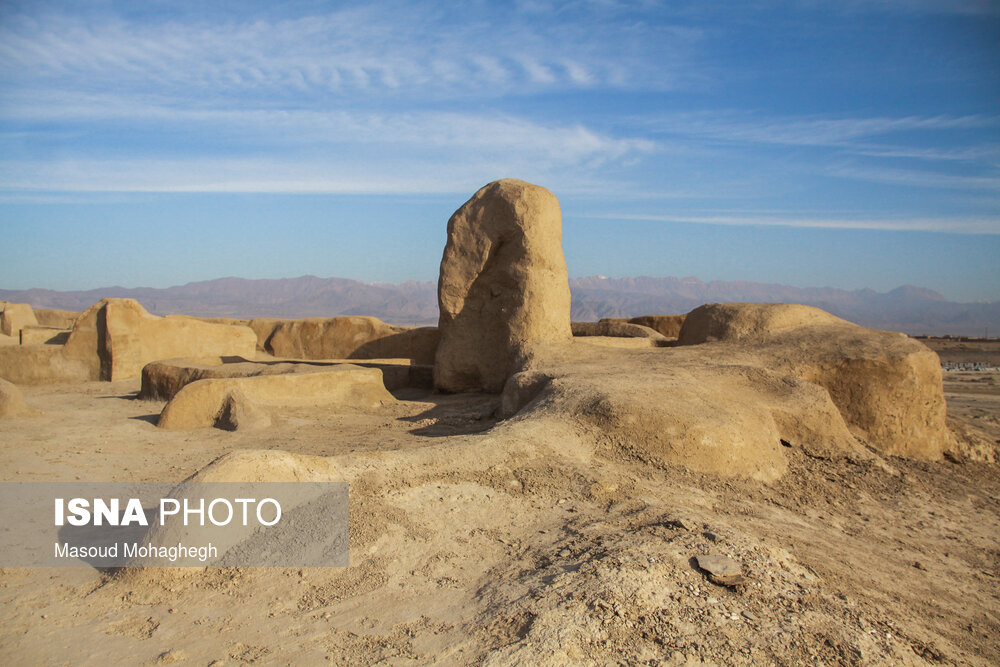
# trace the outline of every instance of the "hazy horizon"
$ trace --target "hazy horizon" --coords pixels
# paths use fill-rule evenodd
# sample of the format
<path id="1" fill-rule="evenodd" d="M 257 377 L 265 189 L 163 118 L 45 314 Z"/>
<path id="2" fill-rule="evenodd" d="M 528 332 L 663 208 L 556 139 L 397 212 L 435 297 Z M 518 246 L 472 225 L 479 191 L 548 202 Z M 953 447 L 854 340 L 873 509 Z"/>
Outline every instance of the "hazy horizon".
<path id="1" fill-rule="evenodd" d="M 694 277 L 624 277 L 588 276 L 569 279 L 572 296 L 571 318 L 575 321 L 596 321 L 603 318 L 686 313 L 706 303 L 731 302 L 797 303 L 813 306 L 863 326 L 914 334 L 980 336 L 1000 330 L 1000 301 L 958 303 L 925 288 L 910 285 L 883 292 L 738 281 L 702 281 Z M 436 325 L 440 319 L 435 281 L 397 283 L 355 281 L 345 277 L 325 278 L 311 275 L 279 279 L 249 279 L 232 276 L 162 288 L 109 286 L 87 291 L 8 291 L 0 288 L 0 300 L 29 303 L 33 306 L 82 312 L 104 297 L 134 298 L 152 314 L 239 318 L 325 318 L 356 315 L 371 316 L 396 325 Z"/>
<path id="2" fill-rule="evenodd" d="M 399 286 L 407 283 L 436 284 L 436 278 L 413 278 L 397 281 L 363 280 L 341 275 L 327 275 L 304 274 L 293 276 L 282 276 L 271 278 L 256 278 L 238 275 L 229 275 L 212 278 L 187 281 L 182 283 L 158 285 L 138 284 L 134 285 L 118 284 L 109 284 L 79 288 L 53 288 L 36 286 L 11 288 L 0 284 L 0 291 L 27 291 L 36 289 L 57 292 L 79 292 L 98 291 L 102 289 L 115 289 L 138 290 L 144 289 L 163 290 L 199 284 L 230 280 L 255 281 L 259 280 L 282 281 L 292 281 L 311 278 L 321 280 L 346 280 L 372 286 L 379 285 L 388 285 Z M 575 275 L 570 274 L 569 278 L 570 282 L 591 279 L 626 280 L 646 279 L 660 280 L 695 281 L 706 285 L 714 283 L 737 284 L 742 283 L 764 286 L 786 287 L 801 290 L 834 290 L 846 292 L 873 291 L 881 295 L 908 288 L 915 288 L 932 292 L 944 298 L 948 297 L 933 289 L 920 284 L 906 283 L 884 290 L 877 290 L 867 287 L 850 289 L 829 285 L 799 285 L 786 283 L 740 280 L 706 280 L 694 275 L 649 275 L 645 274 L 609 276 L 601 274 Z M 998 303 L 1000 299 L 973 301 L 969 303 Z"/>

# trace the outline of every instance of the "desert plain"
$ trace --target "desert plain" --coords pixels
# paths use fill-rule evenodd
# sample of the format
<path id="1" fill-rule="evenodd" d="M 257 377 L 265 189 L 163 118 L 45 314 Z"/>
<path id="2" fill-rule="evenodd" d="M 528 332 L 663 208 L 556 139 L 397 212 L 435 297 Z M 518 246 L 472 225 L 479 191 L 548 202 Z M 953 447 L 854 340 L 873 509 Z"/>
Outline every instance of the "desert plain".
<path id="1" fill-rule="evenodd" d="M 342 568 L 2 568 L 0 654 L 6 664 L 455 664 L 523 665 L 1000 664 L 1000 468 L 1000 382 L 995 341 L 918 340 L 859 327 L 816 309 L 786 304 L 708 304 L 679 319 L 571 324 L 556 201 L 537 186 L 502 180 L 481 190 L 453 216 L 441 269 L 441 327 L 408 330 L 363 318 L 230 322 L 154 317 L 130 300 L 106 299 L 45 341 L 0 347 L 0 376 L 12 381 L 0 423 L 2 481 L 181 481 L 196 475 L 259 480 L 342 480 L 350 483 L 350 566 Z M 699 557 L 726 556 L 739 566 L 735 580 L 718 584 Z M 974 370 L 941 370 L 941 363 L 983 363 Z"/>

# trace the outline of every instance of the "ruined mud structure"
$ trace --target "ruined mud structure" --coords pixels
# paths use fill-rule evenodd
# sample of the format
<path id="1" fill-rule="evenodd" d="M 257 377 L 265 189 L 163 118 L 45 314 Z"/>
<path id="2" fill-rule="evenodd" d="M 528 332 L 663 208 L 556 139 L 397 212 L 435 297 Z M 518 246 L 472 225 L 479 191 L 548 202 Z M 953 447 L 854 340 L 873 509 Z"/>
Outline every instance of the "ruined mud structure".
<path id="1" fill-rule="evenodd" d="M 456 664 L 560 664 L 614 660 L 728 661 L 736 650 L 749 661 L 798 662 L 820 655 L 831 661 L 907 662 L 937 655 L 978 659 L 972 645 L 945 631 L 935 636 L 919 618 L 869 636 L 873 616 L 843 595 L 823 592 L 822 605 L 792 623 L 798 611 L 772 596 L 803 596 L 818 576 L 788 553 L 787 535 L 810 545 L 801 518 L 759 508 L 804 480 L 836 474 L 841 495 L 849 468 L 861 478 L 902 479 L 895 466 L 992 456 L 992 445 L 966 446 L 978 436 L 948 427 L 940 358 L 925 345 L 902 334 L 866 329 L 807 305 L 748 303 L 706 304 L 687 314 L 572 324 L 559 202 L 550 191 L 522 181 L 506 179 L 487 184 L 453 214 L 439 271 L 439 327 L 402 328 L 369 317 L 227 320 L 153 316 L 132 299 L 104 299 L 81 314 L 33 310 L 25 304 L 3 304 L 0 355 L 0 416 L 7 424 L 45 417 L 31 402 L 47 385 L 138 382 L 137 401 L 155 407 L 142 437 L 202 439 L 222 455 L 192 470 L 187 478 L 220 481 L 344 480 L 351 483 L 351 566 L 289 604 L 303 614 L 358 604 L 358 623 L 391 606 L 386 627 L 371 625 L 371 644 L 358 639 L 361 629 L 341 629 L 335 653 L 347 661 L 408 654 L 421 662 L 450 650 Z M 300 434 L 331 415 L 353 415 L 397 444 L 344 451 L 326 449 Z M 213 578 L 212 570 L 124 570 L 107 579 L 108 590 L 178 590 L 177 578 Z M 719 514 L 711 497 L 732 499 L 749 517 L 768 512 L 776 532 L 761 536 L 708 526 Z M 708 600 L 744 625 L 731 632 L 695 627 L 691 610 Z M 179 526 L 151 528 L 148 540 L 178 540 Z M 787 638 L 802 631 L 827 648 L 820 654 Z M 431 440 L 416 446 L 397 432 L 400 421 Z M 700 552 L 703 562 L 725 564 L 716 574 L 689 564 Z M 419 596 L 441 596 L 441 608 L 426 609 Z M 709 598 L 689 578 L 722 588 Z M 854 596 L 863 585 L 845 574 L 844 585 Z M 989 605 L 989 594 L 977 587 L 974 606 Z M 801 491 L 800 511 L 807 513 L 812 491 Z M 426 650 L 399 637 L 424 637 Z M 468 569 L 449 584 L 451 566 Z M 249 588 L 267 589 L 263 573 Z M 413 599 L 397 592 L 413 586 Z M 434 404 L 421 414 L 412 406 Z"/>

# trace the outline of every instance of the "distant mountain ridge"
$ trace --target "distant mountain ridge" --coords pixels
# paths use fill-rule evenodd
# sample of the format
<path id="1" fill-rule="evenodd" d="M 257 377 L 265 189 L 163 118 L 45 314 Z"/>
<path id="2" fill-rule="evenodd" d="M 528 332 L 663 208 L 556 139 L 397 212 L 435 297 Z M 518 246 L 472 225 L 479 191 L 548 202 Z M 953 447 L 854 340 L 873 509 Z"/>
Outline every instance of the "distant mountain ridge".
<path id="1" fill-rule="evenodd" d="M 982 336 L 987 329 L 994 335 L 1000 334 L 1000 302 L 980 303 L 954 303 L 932 290 L 907 284 L 883 294 L 867 288 L 850 291 L 834 288 L 802 288 L 784 285 L 736 281 L 731 282 L 717 281 L 705 282 L 693 277 L 682 278 L 668 277 L 606 278 L 593 276 L 570 280 L 573 296 L 573 318 L 579 320 L 666 313 L 685 313 L 702 304 L 712 302 L 785 302 L 812 305 L 864 326 L 918 334 Z"/>
<path id="2" fill-rule="evenodd" d="M 921 334 L 982 336 L 988 328 L 992 335 L 1000 334 L 1000 302 L 976 303 L 951 302 L 933 290 L 907 285 L 883 294 L 870 289 L 806 288 L 740 281 L 703 281 L 694 277 L 651 277 L 613 278 L 590 276 L 570 280 L 573 297 L 572 318 L 577 321 L 596 320 L 605 317 L 631 317 L 647 314 L 683 314 L 704 303 L 738 301 L 802 303 L 815 306 L 864 326 Z M 428 281 L 410 281 L 403 283 L 368 283 L 347 279 L 304 276 L 285 279 L 249 279 L 230 277 L 165 288 L 126 288 L 118 286 L 82 291 L 57 291 L 42 289 L 0 290 L 0 300 L 29 303 L 36 307 L 82 310 L 104 297 L 133 297 L 155 314 L 182 314 L 219 317 L 274 317 L 293 318 L 317 316 L 371 315 L 395 324 L 437 324 L 436 284 Z"/>

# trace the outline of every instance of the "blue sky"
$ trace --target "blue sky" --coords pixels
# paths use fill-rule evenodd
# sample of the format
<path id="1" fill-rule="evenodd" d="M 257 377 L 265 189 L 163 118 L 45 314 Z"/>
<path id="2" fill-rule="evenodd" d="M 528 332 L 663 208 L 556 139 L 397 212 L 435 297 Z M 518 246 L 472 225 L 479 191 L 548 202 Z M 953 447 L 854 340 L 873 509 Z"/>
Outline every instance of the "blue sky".
<path id="1" fill-rule="evenodd" d="M 0 224 L 4 241 L 0 288 L 81 289 L 112 285 L 160 287 L 225 276 L 276 278 L 309 274 L 391 282 L 436 279 L 447 219 L 477 188 L 498 177 L 517 177 L 547 186 L 561 199 L 569 274 L 681 276 L 885 290 L 907 283 L 929 287 L 957 300 L 1000 300 L 1000 3 L 952 0 L 693 2 L 294 2 L 5 2 L 0 3 Z"/>

